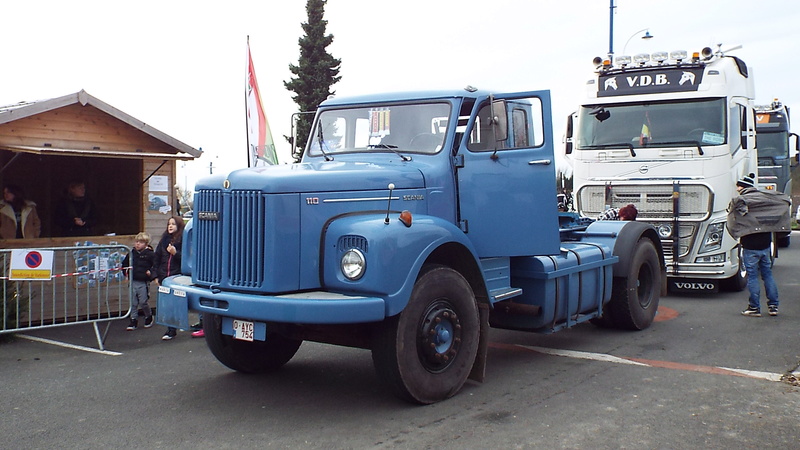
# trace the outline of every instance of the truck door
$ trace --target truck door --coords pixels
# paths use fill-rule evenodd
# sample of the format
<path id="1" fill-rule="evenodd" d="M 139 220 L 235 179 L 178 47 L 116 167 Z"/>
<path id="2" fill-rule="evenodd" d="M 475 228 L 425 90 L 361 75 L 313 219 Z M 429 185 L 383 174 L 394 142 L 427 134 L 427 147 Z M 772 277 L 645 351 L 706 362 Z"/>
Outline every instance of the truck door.
<path id="1" fill-rule="evenodd" d="M 523 93 L 497 95 L 477 101 L 458 150 L 456 161 L 459 196 L 459 224 L 474 244 L 480 257 L 558 254 L 560 245 L 558 226 L 554 153 L 553 148 L 549 90 Z"/>

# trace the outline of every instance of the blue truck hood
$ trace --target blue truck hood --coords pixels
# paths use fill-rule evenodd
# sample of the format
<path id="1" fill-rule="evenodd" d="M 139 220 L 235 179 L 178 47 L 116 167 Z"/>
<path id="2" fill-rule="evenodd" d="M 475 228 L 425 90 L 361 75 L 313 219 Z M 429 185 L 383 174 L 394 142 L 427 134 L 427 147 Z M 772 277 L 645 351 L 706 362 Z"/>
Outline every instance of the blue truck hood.
<path id="1" fill-rule="evenodd" d="M 336 161 L 327 162 L 300 163 L 288 165 L 279 165 L 235 170 L 226 176 L 222 175 L 204 178 L 196 184 L 196 189 L 219 189 L 229 182 L 227 188 L 233 190 L 258 190 L 265 193 L 330 192 L 341 191 L 353 191 L 355 186 L 364 191 L 386 189 L 389 183 L 394 183 L 397 189 L 424 188 L 424 178 L 421 172 L 413 165 L 406 163 L 392 163 L 380 164 L 360 162 Z"/>

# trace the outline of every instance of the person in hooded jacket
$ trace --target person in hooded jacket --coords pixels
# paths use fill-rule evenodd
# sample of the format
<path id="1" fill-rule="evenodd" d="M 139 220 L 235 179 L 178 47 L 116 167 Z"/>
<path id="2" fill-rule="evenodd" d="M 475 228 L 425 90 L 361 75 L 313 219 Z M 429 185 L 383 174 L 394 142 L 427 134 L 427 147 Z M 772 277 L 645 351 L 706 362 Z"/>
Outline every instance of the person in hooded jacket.
<path id="1" fill-rule="evenodd" d="M 37 211 L 35 203 L 26 199 L 23 191 L 19 186 L 8 184 L 3 189 L 3 197 L 0 203 L 0 238 L 5 239 L 32 238 L 39 238 L 41 231 L 41 223 Z"/>
<path id="2" fill-rule="evenodd" d="M 160 241 L 155 250 L 154 266 L 156 273 L 156 282 L 160 286 L 164 279 L 173 275 L 179 274 L 181 270 L 181 263 L 182 235 L 185 223 L 180 216 L 172 216 L 168 220 L 166 229 L 162 236 Z M 162 340 L 172 340 L 177 334 L 177 329 L 169 326 L 167 332 L 162 336 Z"/>
<path id="3" fill-rule="evenodd" d="M 778 316 L 779 296 L 777 286 L 773 277 L 771 255 L 772 233 L 767 231 L 753 232 L 759 227 L 754 227 L 750 230 L 740 231 L 737 223 L 751 220 L 755 214 L 750 211 L 746 201 L 750 197 L 758 197 L 759 191 L 755 185 L 755 174 L 751 174 L 737 181 L 736 186 L 739 196 L 732 201 L 729 207 L 728 221 L 734 226 L 729 225 L 733 236 L 738 237 L 742 248 L 742 257 L 747 276 L 747 287 L 749 292 L 748 307 L 740 313 L 745 316 L 761 317 L 760 302 L 760 291 L 759 274 L 763 282 L 766 296 L 769 316 Z"/>

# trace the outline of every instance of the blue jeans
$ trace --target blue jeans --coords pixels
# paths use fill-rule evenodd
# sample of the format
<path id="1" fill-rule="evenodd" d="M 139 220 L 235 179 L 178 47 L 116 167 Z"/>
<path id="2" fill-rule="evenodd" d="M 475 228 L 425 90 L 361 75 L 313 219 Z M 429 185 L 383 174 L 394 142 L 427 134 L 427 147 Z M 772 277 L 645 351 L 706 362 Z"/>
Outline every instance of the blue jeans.
<path id="1" fill-rule="evenodd" d="M 743 260 L 747 275 L 747 286 L 750 293 L 749 300 L 749 305 L 751 308 L 760 309 L 760 293 L 759 272 L 764 283 L 768 306 L 773 306 L 777 307 L 779 303 L 777 287 L 773 277 L 771 267 L 770 248 L 762 250 L 753 250 L 743 249 Z"/>

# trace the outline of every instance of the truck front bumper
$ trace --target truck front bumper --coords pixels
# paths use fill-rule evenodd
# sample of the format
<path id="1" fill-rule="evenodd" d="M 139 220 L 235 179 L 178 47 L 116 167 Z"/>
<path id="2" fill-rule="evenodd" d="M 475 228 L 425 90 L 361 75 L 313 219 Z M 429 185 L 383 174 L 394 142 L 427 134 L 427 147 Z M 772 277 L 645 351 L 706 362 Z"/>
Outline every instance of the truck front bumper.
<path id="1" fill-rule="evenodd" d="M 386 311 L 384 299 L 377 297 L 352 296 L 322 291 L 303 292 L 280 295 L 258 295 L 235 292 L 218 291 L 192 285 L 190 277 L 181 275 L 165 279 L 158 289 L 157 323 L 182 329 L 189 329 L 188 311 L 193 311 L 252 321 L 315 324 L 338 324 L 376 322 L 384 320 Z"/>

